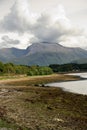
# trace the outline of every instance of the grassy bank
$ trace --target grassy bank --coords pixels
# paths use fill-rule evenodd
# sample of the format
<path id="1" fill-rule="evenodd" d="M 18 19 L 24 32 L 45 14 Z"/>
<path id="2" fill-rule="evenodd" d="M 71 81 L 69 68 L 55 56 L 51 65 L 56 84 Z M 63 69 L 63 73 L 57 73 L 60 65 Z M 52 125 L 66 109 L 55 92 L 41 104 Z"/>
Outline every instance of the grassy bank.
<path id="1" fill-rule="evenodd" d="M 22 78 L 15 80 L 10 80 L 1 82 L 0 84 L 3 84 L 4 82 L 4 88 L 9 91 L 4 93 L 0 94 L 1 98 L 0 99 L 0 105 L 3 109 L 3 112 L 1 117 L 3 117 L 2 120 L 4 119 L 6 120 L 8 124 L 5 125 L 11 124 L 14 124 L 19 127 L 8 126 L 13 129 L 19 129 L 24 130 L 24 128 L 27 130 L 87 130 L 87 96 L 80 95 L 66 92 L 63 92 L 60 88 L 40 87 L 36 85 L 47 83 L 50 82 L 66 80 L 74 80 L 79 78 L 68 76 L 60 74 L 60 75 L 41 76 L 35 77 L 28 77 Z M 0 88 L 0 92 L 2 88 L 2 86 L 1 85 Z"/>
<path id="2" fill-rule="evenodd" d="M 46 84 L 47 83 L 54 82 L 69 81 L 78 80 L 81 78 L 77 76 L 73 76 L 61 74 L 51 74 L 53 75 L 39 76 L 35 76 L 21 77 L 23 78 L 18 77 L 17 79 L 11 80 L 6 81 L 6 85 L 12 86 L 10 85 L 17 86 L 31 86 L 29 85 L 33 86 L 37 86 L 41 84 Z M 5 80 L 4 83 L 5 85 Z"/>

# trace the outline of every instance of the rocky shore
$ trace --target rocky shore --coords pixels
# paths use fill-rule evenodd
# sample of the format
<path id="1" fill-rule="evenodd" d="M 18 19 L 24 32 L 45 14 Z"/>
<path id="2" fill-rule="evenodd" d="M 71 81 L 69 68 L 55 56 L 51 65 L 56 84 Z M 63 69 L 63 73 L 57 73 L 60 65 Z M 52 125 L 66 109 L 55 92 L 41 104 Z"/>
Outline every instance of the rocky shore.
<path id="1" fill-rule="evenodd" d="M 77 78 L 73 76 L 68 76 L 60 74 L 61 75 L 42 76 L 21 78 L 19 79 L 1 81 L 0 84 L 0 130 L 87 130 L 87 96 L 80 95 L 78 94 L 74 94 L 62 91 L 60 88 L 56 88 L 44 87 L 38 86 L 38 84 L 43 84 L 49 82 L 55 81 L 70 80 L 77 80 Z"/>

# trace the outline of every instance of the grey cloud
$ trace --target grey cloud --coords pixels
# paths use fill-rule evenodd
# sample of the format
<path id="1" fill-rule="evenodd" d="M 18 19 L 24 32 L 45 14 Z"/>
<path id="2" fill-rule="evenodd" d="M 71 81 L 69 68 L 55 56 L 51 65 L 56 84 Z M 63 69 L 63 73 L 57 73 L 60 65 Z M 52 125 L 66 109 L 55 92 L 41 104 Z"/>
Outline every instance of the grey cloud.
<path id="1" fill-rule="evenodd" d="M 0 0 L 0 3 L 5 2 L 5 0 Z"/>
<path id="2" fill-rule="evenodd" d="M 33 17 L 33 22 L 34 21 L 33 23 L 31 19 L 32 19 L 31 15 L 32 17 L 32 15 L 31 13 L 29 18 L 29 14 L 29 11 L 27 11 L 28 13 L 24 14 L 23 15 L 20 9 L 19 11 L 20 5 L 18 4 L 20 4 L 20 0 L 19 1 L 19 2 L 15 2 L 15 3 L 11 9 L 11 11 L 8 15 L 8 16 L 5 17 L 1 24 L 3 30 L 4 28 L 4 31 L 15 32 L 23 33 L 27 31 L 28 32 L 32 34 L 33 34 L 34 38 L 31 41 L 33 40 L 34 42 L 34 39 L 37 39 L 38 41 L 57 42 L 58 37 L 64 33 L 64 30 L 61 28 L 64 28 L 59 21 L 57 21 L 54 23 L 51 23 L 51 19 L 50 15 L 46 14 L 44 14 L 44 13 L 37 17 L 37 19 L 34 19 Z M 26 15 L 27 17 L 24 16 Z M 24 12 L 24 9 L 23 10 Z M 56 23 L 57 22 L 57 25 Z"/>
<path id="3" fill-rule="evenodd" d="M 85 37 L 81 37 L 84 35 L 82 30 L 79 29 L 72 26 L 69 20 L 66 16 L 64 9 L 62 7 L 58 8 L 61 9 L 57 11 L 61 11 L 56 14 L 56 18 L 52 17 L 48 14 L 44 13 L 40 15 L 40 13 L 36 18 L 35 15 L 32 13 L 30 13 L 30 9 L 29 11 L 27 0 L 19 0 L 15 2 L 11 9 L 11 11 L 8 15 L 4 17 L 4 19 L 0 24 L 0 28 L 4 31 L 12 32 L 23 33 L 28 32 L 28 33 L 33 35 L 32 39 L 29 40 L 32 42 L 57 42 L 61 43 L 65 45 L 73 44 L 74 45 L 85 44 L 85 43 L 87 40 L 87 38 Z M 3 41 L 7 46 L 7 42 L 9 44 L 18 44 L 18 42 L 17 40 L 15 41 L 5 36 L 5 37 L 1 38 L 5 41 Z M 83 44 L 82 39 L 84 42 Z M 83 40 L 84 38 L 85 40 Z"/>
<path id="4" fill-rule="evenodd" d="M 6 35 L 2 37 L 2 40 L 7 43 L 10 44 L 16 44 L 14 45 L 19 44 L 19 40 L 15 40 L 11 39 Z"/>
<path id="5" fill-rule="evenodd" d="M 21 42 L 19 40 L 15 40 L 11 39 L 6 35 L 2 37 L 2 43 L 1 41 L 0 45 L 2 48 L 5 47 L 14 47 L 12 46 L 17 45 Z"/>
<path id="6" fill-rule="evenodd" d="M 35 38 L 31 39 L 31 42 L 35 40 L 42 42 L 44 41 L 49 42 L 58 42 L 58 38 L 62 35 L 69 32 L 67 30 L 64 26 L 62 26 L 61 22 L 57 21 L 56 21 L 53 23 L 52 24 L 51 19 L 50 15 L 49 15 L 44 14 L 40 16 L 37 20 L 37 21 L 33 27 L 32 25 L 31 31 L 30 29 L 31 33 L 35 36 L 33 37 Z"/>
<path id="7" fill-rule="evenodd" d="M 12 32 L 18 31 L 18 30 L 22 31 L 22 30 L 19 25 L 19 21 L 17 17 L 14 15 L 10 14 L 10 15 L 5 17 L 4 19 L 4 23 L 2 20 L 1 26 L 3 31 Z"/>
<path id="8" fill-rule="evenodd" d="M 59 34 L 58 30 L 51 27 L 41 27 L 39 28 L 36 30 L 37 29 L 33 30 L 34 37 L 35 37 L 39 40 L 37 41 L 44 42 L 42 41 L 52 42 L 56 42 L 60 34 Z"/>

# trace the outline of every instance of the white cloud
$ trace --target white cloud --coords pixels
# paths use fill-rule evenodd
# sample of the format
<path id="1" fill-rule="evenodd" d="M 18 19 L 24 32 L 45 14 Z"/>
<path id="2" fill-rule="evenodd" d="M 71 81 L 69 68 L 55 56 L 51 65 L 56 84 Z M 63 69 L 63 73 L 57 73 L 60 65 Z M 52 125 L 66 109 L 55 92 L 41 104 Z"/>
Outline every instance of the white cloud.
<path id="1" fill-rule="evenodd" d="M 19 33 L 19 38 L 21 33 L 21 39 L 22 37 L 20 46 L 19 44 L 17 45 L 21 47 L 21 46 L 24 47 L 24 40 L 27 40 L 27 42 L 25 46 L 28 46 L 29 44 L 29 42 L 57 42 L 65 46 L 70 46 L 74 47 L 75 46 L 86 47 L 87 45 L 87 38 L 83 31 L 84 30 L 79 29 L 71 24 L 71 22 L 66 15 L 64 8 L 62 5 L 59 5 L 56 10 L 56 12 L 55 14 L 51 13 L 46 13 L 46 10 L 44 13 L 38 14 L 31 12 L 30 6 L 28 0 L 17 0 L 12 7 L 10 13 L 6 16 L 4 18 L 1 22 L 0 25 L 0 30 L 3 32 L 12 33 L 17 33 L 17 36 Z M 6 45 L 6 42 L 9 43 L 8 40 L 4 39 L 6 41 L 2 43 L 5 45 Z M 12 45 L 14 46 L 14 41 L 13 43 L 11 42 Z M 7 44 L 7 46 L 10 46 L 10 44 Z M 11 39 L 10 39 L 11 41 L 13 40 Z M 5 36 L 4 38 L 6 38 Z M 27 38 L 24 38 L 25 37 Z"/>
<path id="2" fill-rule="evenodd" d="M 22 32 L 29 30 L 27 29 L 31 27 L 30 26 L 33 22 L 35 20 L 36 14 L 30 12 L 29 8 L 29 4 L 28 0 L 17 0 L 13 5 L 9 14 L 8 15 L 4 17 L 4 21 L 3 19 L 0 24 L 0 28 L 2 31 L 13 32 L 17 32 L 24 33 Z"/>
<path id="3" fill-rule="evenodd" d="M 73 29 L 73 33 L 71 33 L 68 35 L 62 35 L 59 39 L 59 43 L 62 45 L 69 47 L 80 47 L 84 49 L 86 49 L 87 47 L 87 36 L 83 33 L 80 34 L 79 32 L 77 33 L 75 29 L 75 33 Z"/>
<path id="4" fill-rule="evenodd" d="M 59 6 L 58 11 L 58 15 L 57 13 L 55 18 L 55 14 L 53 17 L 49 15 L 44 14 L 39 17 L 39 21 L 38 19 L 37 22 L 34 27 L 32 31 L 32 32 L 34 35 L 34 36 L 31 40 L 31 42 L 43 42 L 43 41 L 51 43 L 49 42 L 56 42 L 68 47 L 81 47 L 85 49 L 85 48 L 87 45 L 87 38 L 85 32 L 84 34 L 84 30 L 79 28 L 72 25 L 70 21 L 66 16 L 64 9 L 62 6 Z"/>

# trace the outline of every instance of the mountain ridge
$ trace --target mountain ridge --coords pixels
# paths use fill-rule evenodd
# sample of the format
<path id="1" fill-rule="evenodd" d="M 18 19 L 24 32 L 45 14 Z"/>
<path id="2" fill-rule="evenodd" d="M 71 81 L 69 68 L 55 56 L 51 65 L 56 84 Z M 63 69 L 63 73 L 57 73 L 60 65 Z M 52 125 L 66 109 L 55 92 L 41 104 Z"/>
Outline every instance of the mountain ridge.
<path id="1" fill-rule="evenodd" d="M 83 49 L 79 48 L 73 48 L 65 47 L 57 43 L 53 43 L 43 42 L 41 43 L 35 43 L 29 46 L 25 49 L 11 48 L 6 48 L 0 49 L 0 60 L 4 62 L 12 62 L 17 64 L 32 65 L 43 65 L 56 64 L 60 64 L 69 63 L 76 60 L 85 58 L 86 60 L 87 56 L 87 51 Z"/>

